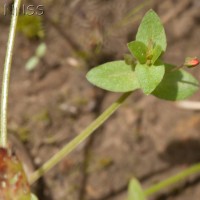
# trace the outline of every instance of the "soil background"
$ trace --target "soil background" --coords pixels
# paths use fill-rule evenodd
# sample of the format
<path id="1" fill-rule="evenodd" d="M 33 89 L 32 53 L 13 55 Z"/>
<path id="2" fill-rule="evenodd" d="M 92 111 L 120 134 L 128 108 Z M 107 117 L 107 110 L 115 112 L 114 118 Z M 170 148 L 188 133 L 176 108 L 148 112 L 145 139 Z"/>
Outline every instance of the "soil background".
<path id="1" fill-rule="evenodd" d="M 167 0 L 163 1 L 155 0 L 150 1 L 120 0 L 45 0 L 34 1 L 23 1 L 24 4 L 44 5 L 45 13 L 42 17 L 42 21 L 45 34 L 45 39 L 30 39 L 21 33 L 17 34 L 11 79 L 9 102 L 9 125 L 10 142 L 16 150 L 28 169 L 29 173 L 35 168 L 39 167 L 81 131 L 119 96 L 119 94 L 104 91 L 92 86 L 85 78 L 87 71 L 93 67 L 108 61 L 123 59 L 123 54 L 128 53 L 126 43 L 134 39 L 140 20 L 147 10 L 153 8 L 161 18 L 166 30 L 168 45 L 165 60 L 178 66 L 182 64 L 186 56 L 200 56 L 200 0 Z M 130 179 L 135 176 L 141 181 L 144 189 L 178 172 L 195 163 L 200 161 L 200 115 L 199 111 L 181 109 L 173 102 L 159 100 L 152 96 L 145 96 L 137 90 L 113 116 L 86 141 L 49 172 L 37 183 L 36 192 L 40 200 L 123 200 L 127 198 L 127 186 Z M 193 176 L 179 184 L 165 190 L 156 195 L 148 198 L 154 200 L 200 200 L 200 176 Z M 0 64 L 2 73 L 9 28 L 9 16 L 5 17 L 1 12 L 0 23 Z M 45 42 L 47 46 L 47 52 L 35 69 L 31 72 L 26 70 L 25 65 L 29 58 L 33 56 L 37 47 L 41 42 Z M 189 69 L 198 80 L 200 75 L 200 68 Z M 197 92 L 190 100 L 200 101 L 200 92 Z M 10 1 L 1 1 L 1 7 Z"/>

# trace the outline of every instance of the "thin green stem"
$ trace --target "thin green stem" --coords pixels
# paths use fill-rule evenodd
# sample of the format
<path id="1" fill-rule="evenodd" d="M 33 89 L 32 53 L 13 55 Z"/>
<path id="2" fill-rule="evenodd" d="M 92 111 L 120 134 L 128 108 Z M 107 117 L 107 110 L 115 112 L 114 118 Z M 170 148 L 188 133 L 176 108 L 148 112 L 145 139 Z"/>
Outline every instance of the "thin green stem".
<path id="1" fill-rule="evenodd" d="M 31 184 L 35 182 L 37 180 L 45 173 L 48 171 L 64 158 L 67 155 L 73 150 L 82 142 L 89 136 L 99 127 L 115 112 L 130 95 L 133 92 L 127 92 L 129 93 L 124 93 L 121 97 L 108 108 L 94 121 L 82 132 L 77 136 L 70 142 L 65 146 L 56 154 L 49 160 L 40 168 L 31 175 L 29 179 Z"/>
<path id="2" fill-rule="evenodd" d="M 144 191 L 146 196 L 149 196 L 154 194 L 169 186 L 173 185 L 183 180 L 189 176 L 200 172 L 200 163 L 198 163 L 194 165 L 187 169 L 186 169 L 179 173 L 159 183 L 155 185 Z"/>
<path id="3" fill-rule="evenodd" d="M 10 75 L 10 72 L 11 68 L 13 51 L 14 43 L 16 32 L 17 21 L 21 3 L 21 0 L 15 0 L 14 7 L 12 15 L 11 24 L 10 29 L 8 42 L 7 47 L 6 56 L 4 65 L 4 69 L 2 87 L 1 106 L 1 117 L 0 124 L 1 128 L 0 137 L 0 144 L 1 146 L 6 148 L 7 146 L 7 115 L 8 95 Z"/>

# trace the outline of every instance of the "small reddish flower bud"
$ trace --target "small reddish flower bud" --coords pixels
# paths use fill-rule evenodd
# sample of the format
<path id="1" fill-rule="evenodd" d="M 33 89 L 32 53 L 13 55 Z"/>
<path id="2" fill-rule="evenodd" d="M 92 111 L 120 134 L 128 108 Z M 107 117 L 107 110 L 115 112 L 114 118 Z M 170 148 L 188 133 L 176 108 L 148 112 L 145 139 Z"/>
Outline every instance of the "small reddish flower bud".
<path id="1" fill-rule="evenodd" d="M 185 61 L 184 65 L 190 68 L 193 67 L 197 66 L 200 62 L 197 57 L 191 58 L 193 57 L 187 57 Z"/>

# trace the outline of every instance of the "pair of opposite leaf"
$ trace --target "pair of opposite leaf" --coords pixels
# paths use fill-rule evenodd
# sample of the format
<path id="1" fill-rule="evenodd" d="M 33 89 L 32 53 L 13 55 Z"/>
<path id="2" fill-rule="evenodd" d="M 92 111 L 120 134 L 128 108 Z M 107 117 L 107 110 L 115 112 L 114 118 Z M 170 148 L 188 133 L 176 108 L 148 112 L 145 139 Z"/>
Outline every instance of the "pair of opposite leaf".
<path id="1" fill-rule="evenodd" d="M 165 63 L 161 60 L 161 56 L 166 49 L 167 44 L 166 39 L 165 31 L 163 26 L 159 18 L 156 13 L 152 9 L 146 13 L 140 25 L 136 36 L 136 40 L 128 43 L 128 48 L 132 55 L 136 60 L 136 62 L 131 62 L 129 63 L 123 60 L 119 61 L 115 61 L 106 63 L 94 68 L 88 72 L 87 79 L 93 84 L 101 88 L 109 91 L 118 92 L 126 92 L 133 91 L 137 89 L 142 89 L 145 94 L 152 94 L 160 98 L 168 100 L 179 100 L 184 99 L 190 96 L 198 90 L 199 84 L 197 80 L 190 74 L 183 70 L 172 70 L 176 67 Z"/>

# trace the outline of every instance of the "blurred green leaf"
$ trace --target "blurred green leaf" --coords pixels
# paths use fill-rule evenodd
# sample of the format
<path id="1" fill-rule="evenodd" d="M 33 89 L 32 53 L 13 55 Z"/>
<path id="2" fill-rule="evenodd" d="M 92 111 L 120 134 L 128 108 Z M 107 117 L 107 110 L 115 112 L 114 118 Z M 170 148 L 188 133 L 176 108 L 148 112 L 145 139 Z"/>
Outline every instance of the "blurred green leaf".
<path id="1" fill-rule="evenodd" d="M 150 94 L 158 85 L 161 81 L 163 77 L 165 72 L 165 68 L 164 64 L 154 65 L 148 66 L 150 65 L 144 64 L 139 64 L 139 62 L 136 66 L 135 71 L 141 88 L 145 94 Z"/>
<path id="2" fill-rule="evenodd" d="M 40 44 L 36 50 L 36 56 L 40 58 L 44 57 L 44 56 L 46 53 L 47 47 L 45 43 L 44 42 Z"/>
<path id="3" fill-rule="evenodd" d="M 31 194 L 31 200 L 40 200 L 33 194 Z"/>
<path id="4" fill-rule="evenodd" d="M 166 41 L 166 37 L 164 28 L 157 14 L 152 10 L 151 10 L 147 12 L 142 20 L 141 24 L 140 25 L 136 36 L 136 40 L 142 42 L 148 47 L 150 42 L 154 43 L 152 44 L 154 45 L 158 45 L 161 47 L 162 51 L 165 51 L 166 49 L 167 44 Z"/>
<path id="5" fill-rule="evenodd" d="M 116 92 L 126 92 L 135 90 L 139 88 L 139 84 L 135 74 L 134 67 L 125 63 L 125 61 L 115 61 L 113 62 L 109 62 L 101 65 L 92 69 L 88 72 L 86 78 L 87 76 L 88 81 L 97 86 L 106 90 Z"/>
<path id="6" fill-rule="evenodd" d="M 147 59 L 147 48 L 145 44 L 139 41 L 133 41 L 129 43 L 128 44 L 128 48 L 134 57 L 142 64 L 146 63 Z"/>
<path id="7" fill-rule="evenodd" d="M 199 82 L 190 74 L 183 70 L 174 70 L 173 72 L 174 67 L 169 65 L 166 65 L 167 71 L 162 81 L 155 90 L 154 90 L 152 94 L 159 98 L 167 100 L 173 100 L 171 101 L 178 100 L 182 100 L 187 98 L 193 95 L 199 88 Z"/>
<path id="8" fill-rule="evenodd" d="M 146 200 L 144 192 L 138 180 L 136 179 L 132 179 L 129 184 L 128 191 L 128 200 Z"/>
<path id="9" fill-rule="evenodd" d="M 38 64 L 39 64 L 40 60 L 38 57 L 34 56 L 30 58 L 27 62 L 25 66 L 25 68 L 27 71 L 31 71 L 35 69 Z"/>
<path id="10" fill-rule="evenodd" d="M 17 30 L 17 31 L 22 32 L 26 37 L 31 38 L 37 37 L 42 38 L 43 38 L 45 34 L 44 33 L 44 29 L 42 23 L 42 18 L 41 16 L 37 16 L 33 15 L 32 16 L 28 15 L 21 15 L 18 17 Z"/>

